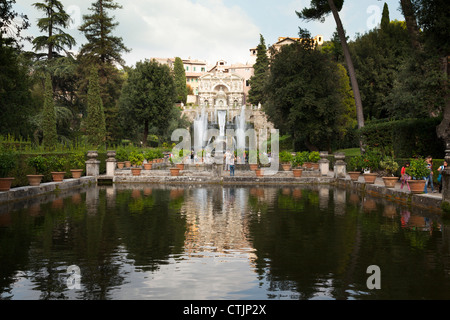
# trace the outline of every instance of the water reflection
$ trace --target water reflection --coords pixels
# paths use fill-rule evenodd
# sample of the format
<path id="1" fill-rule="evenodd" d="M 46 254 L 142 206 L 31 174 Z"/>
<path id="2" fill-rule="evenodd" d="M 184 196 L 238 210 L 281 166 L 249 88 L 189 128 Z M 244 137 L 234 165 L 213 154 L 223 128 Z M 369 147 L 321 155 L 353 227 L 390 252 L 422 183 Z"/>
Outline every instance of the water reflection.
<path id="1" fill-rule="evenodd" d="M 205 186 L 184 186 L 120 185 L 96 187 L 33 199 L 0 207 L 0 298 L 5 299 L 448 299 L 450 284 L 449 230 L 437 215 L 347 190 L 328 187 L 296 186 L 282 188 L 262 186 L 241 187 Z M 369 290 L 366 285 L 368 265 L 379 265 L 382 272 L 382 290 Z M 81 290 L 69 290 L 66 285 L 67 267 L 78 265 L 82 272 Z"/>

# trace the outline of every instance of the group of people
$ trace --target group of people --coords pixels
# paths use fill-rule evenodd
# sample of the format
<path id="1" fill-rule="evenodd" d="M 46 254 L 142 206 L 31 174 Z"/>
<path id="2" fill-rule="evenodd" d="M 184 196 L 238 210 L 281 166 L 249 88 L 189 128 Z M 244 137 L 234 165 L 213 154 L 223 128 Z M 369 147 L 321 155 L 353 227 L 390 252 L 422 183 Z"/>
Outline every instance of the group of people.
<path id="1" fill-rule="evenodd" d="M 432 192 L 435 193 L 437 192 L 434 187 L 433 180 L 433 169 L 432 171 L 433 164 L 433 160 L 431 156 L 428 156 L 425 160 L 427 164 L 427 168 L 429 173 L 428 176 L 422 178 L 426 181 L 424 189 L 424 193 L 428 193 L 428 186 L 430 185 Z M 409 191 L 410 189 L 408 181 L 412 179 L 416 179 L 419 177 L 412 177 L 408 175 L 406 171 L 410 164 L 408 162 L 401 168 L 401 189 L 403 189 L 404 185 L 407 185 Z M 443 170 L 447 167 L 447 162 L 445 161 L 437 170 L 439 174 L 437 181 L 439 184 L 439 193 L 443 192 L 442 191 L 442 174 Z"/>

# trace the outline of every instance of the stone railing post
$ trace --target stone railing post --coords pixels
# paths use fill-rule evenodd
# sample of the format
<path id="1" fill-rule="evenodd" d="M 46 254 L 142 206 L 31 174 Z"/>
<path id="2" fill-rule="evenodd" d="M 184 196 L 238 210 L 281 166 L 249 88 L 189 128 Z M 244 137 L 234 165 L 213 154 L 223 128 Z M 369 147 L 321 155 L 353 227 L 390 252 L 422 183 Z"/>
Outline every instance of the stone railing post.
<path id="1" fill-rule="evenodd" d="M 443 201 L 450 202 L 450 166 L 447 165 L 447 168 L 443 171 L 442 176 L 442 193 Z M 445 155 L 445 160 L 449 165 L 450 161 L 450 142 L 447 142 L 446 146 Z"/>
<path id="2" fill-rule="evenodd" d="M 106 170 L 106 176 L 113 176 L 115 175 L 116 161 L 115 157 L 116 155 L 116 151 L 109 150 L 111 151 L 107 151 Z"/>
<path id="3" fill-rule="evenodd" d="M 97 151 L 88 151 L 87 155 L 89 159 L 86 162 L 86 175 L 89 176 L 97 176 L 99 175 L 100 167 L 100 162 L 98 159 L 97 161 L 98 153 Z"/>
<path id="4" fill-rule="evenodd" d="M 334 156 L 336 160 L 335 162 L 334 169 L 334 177 L 336 178 L 340 178 L 345 179 L 346 177 L 346 164 L 344 160 L 345 160 L 345 154 L 343 153 L 335 153 Z"/>
<path id="5" fill-rule="evenodd" d="M 318 161 L 319 165 L 319 169 L 321 173 L 322 176 L 327 176 L 329 171 L 329 160 L 327 159 L 328 155 L 328 152 L 326 151 L 321 151 L 320 154 L 320 158 L 322 158 Z"/>

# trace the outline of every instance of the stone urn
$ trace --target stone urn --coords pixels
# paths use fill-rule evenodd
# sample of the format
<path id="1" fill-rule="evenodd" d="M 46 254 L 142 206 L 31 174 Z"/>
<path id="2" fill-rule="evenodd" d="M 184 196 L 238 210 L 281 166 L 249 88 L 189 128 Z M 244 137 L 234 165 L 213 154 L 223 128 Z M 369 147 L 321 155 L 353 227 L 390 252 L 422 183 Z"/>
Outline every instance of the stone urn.
<path id="1" fill-rule="evenodd" d="M 398 177 L 382 177 L 383 180 L 386 188 L 394 188 L 398 180 Z"/>
<path id="2" fill-rule="evenodd" d="M 377 174 L 375 173 L 364 173 L 363 176 L 366 184 L 374 184 L 375 181 L 377 177 Z"/>

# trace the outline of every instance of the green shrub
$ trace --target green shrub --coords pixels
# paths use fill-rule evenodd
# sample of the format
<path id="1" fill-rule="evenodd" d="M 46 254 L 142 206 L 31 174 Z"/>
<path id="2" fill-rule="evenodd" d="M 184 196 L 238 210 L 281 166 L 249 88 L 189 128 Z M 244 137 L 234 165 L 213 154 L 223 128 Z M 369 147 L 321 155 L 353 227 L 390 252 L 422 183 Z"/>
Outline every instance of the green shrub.
<path id="1" fill-rule="evenodd" d="M 27 160 L 27 164 L 28 166 L 33 168 L 35 172 L 35 174 L 39 174 L 43 175 L 47 173 L 48 171 L 48 162 L 46 158 L 40 155 L 37 156 L 28 158 Z"/>
<path id="2" fill-rule="evenodd" d="M 396 174 L 399 167 L 399 164 L 395 161 L 393 157 L 386 156 L 383 160 L 380 161 L 380 167 L 386 171 L 388 175 L 394 176 Z"/>
<path id="3" fill-rule="evenodd" d="M 0 178 L 3 178 L 8 177 L 9 173 L 15 168 L 17 160 L 17 154 L 14 152 L 10 150 L 6 151 L 2 151 L 0 154 Z"/>
<path id="4" fill-rule="evenodd" d="M 314 151 L 309 153 L 309 161 L 315 163 L 317 163 L 320 159 L 320 153 L 316 151 Z"/>
<path id="5" fill-rule="evenodd" d="M 428 176 L 430 171 L 427 167 L 427 164 L 425 160 L 421 158 L 416 158 L 418 159 L 412 159 L 410 162 L 410 166 L 406 169 L 406 173 L 412 177 L 416 178 L 417 179 L 423 179 L 423 178 Z"/>
<path id="6" fill-rule="evenodd" d="M 291 153 L 287 151 L 281 151 L 279 155 L 281 164 L 282 163 L 290 163 L 293 159 L 293 157 Z"/>

